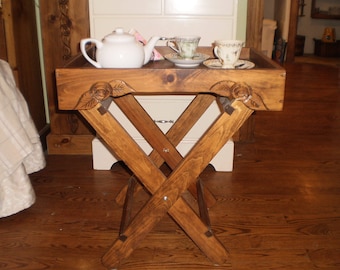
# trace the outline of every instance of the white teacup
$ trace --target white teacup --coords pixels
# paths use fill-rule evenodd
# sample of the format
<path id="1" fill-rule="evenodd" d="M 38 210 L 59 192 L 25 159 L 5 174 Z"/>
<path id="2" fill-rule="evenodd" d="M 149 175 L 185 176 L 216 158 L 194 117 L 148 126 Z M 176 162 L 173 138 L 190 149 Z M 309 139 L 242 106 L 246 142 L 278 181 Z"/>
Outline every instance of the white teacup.
<path id="1" fill-rule="evenodd" d="M 195 56 L 199 41 L 200 41 L 201 37 L 199 36 L 177 36 L 173 38 L 169 40 L 168 39 L 167 46 L 168 46 L 172 49 L 177 52 L 179 56 L 185 59 L 191 59 Z"/>
<path id="2" fill-rule="evenodd" d="M 238 40 L 216 40 L 214 44 L 215 44 L 214 51 L 215 56 L 219 59 L 222 65 L 222 68 L 228 69 L 234 69 L 236 63 L 239 59 L 242 48 L 244 45 L 244 41 Z"/>

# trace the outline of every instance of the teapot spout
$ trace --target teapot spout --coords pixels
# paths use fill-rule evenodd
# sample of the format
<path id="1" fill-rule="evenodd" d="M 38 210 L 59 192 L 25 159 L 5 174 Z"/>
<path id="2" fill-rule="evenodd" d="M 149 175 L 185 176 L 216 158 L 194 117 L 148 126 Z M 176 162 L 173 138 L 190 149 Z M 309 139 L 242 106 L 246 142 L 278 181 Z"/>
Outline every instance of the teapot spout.
<path id="1" fill-rule="evenodd" d="M 158 40 L 162 38 L 161 37 L 155 36 L 153 37 L 151 37 L 147 44 L 144 45 L 144 53 L 145 57 L 144 60 L 144 64 L 147 64 L 149 62 L 153 52 L 155 46 Z"/>

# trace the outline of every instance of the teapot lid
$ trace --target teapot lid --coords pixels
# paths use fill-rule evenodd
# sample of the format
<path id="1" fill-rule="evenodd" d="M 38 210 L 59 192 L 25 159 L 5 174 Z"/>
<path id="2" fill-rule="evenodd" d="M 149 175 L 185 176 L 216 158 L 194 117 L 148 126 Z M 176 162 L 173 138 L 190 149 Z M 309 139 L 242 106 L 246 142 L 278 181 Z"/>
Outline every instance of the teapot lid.
<path id="1" fill-rule="evenodd" d="M 104 39 L 110 42 L 131 42 L 135 41 L 135 37 L 132 35 L 128 33 L 124 32 L 123 28 L 116 28 L 112 33 L 106 36 L 105 37 Z"/>

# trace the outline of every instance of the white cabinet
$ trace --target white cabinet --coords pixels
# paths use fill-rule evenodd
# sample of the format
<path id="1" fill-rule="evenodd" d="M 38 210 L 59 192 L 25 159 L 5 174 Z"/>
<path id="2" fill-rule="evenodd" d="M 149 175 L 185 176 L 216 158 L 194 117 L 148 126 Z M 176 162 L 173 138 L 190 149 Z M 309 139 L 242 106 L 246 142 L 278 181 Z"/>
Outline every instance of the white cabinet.
<path id="1" fill-rule="evenodd" d="M 193 96 L 140 96 L 136 98 L 163 132 L 166 133 L 191 101 Z M 183 139 L 177 147 L 178 151 L 184 156 L 193 146 L 210 125 L 216 118 L 220 114 L 220 110 L 215 101 L 211 105 Z M 102 142 L 97 138 L 95 138 L 92 143 L 93 153 L 93 168 L 99 170 L 109 170 L 113 164 L 120 159 L 113 154 L 109 152 Z M 147 143 L 139 132 L 135 128 L 126 117 L 114 103 L 112 103 L 109 110 L 126 130 L 142 148 L 147 155 L 152 151 L 152 147 Z M 229 141 L 220 151 L 211 162 L 211 163 L 217 171 L 232 171 L 233 163 L 234 145 L 232 141 Z"/>
<path id="2" fill-rule="evenodd" d="M 176 35 L 183 35 L 192 34 L 201 36 L 200 45 L 210 46 L 215 39 L 236 39 L 237 15 L 238 0 L 140 0 L 136 1 L 132 0 L 89 0 L 89 5 L 91 37 L 101 39 L 118 27 L 122 27 L 127 31 L 132 28 L 135 29 L 148 40 L 151 36 L 157 36 L 172 37 Z M 165 45 L 161 41 L 156 45 Z"/>
<path id="3" fill-rule="evenodd" d="M 141 0 L 137 1 L 131 0 L 89 0 L 91 37 L 101 39 L 118 27 L 122 27 L 127 31 L 133 27 L 148 40 L 153 35 L 171 37 L 178 35 L 193 34 L 201 36 L 200 46 L 209 46 L 217 39 L 236 39 L 236 33 L 238 0 Z M 167 97 L 156 96 L 152 97 L 139 97 L 139 100 L 154 120 L 159 120 L 159 127 L 165 132 L 170 126 L 170 121 L 175 121 L 192 98 L 187 96 L 175 96 Z M 179 152 L 183 155 L 190 149 L 211 122 L 218 114 L 218 109 L 215 102 L 178 146 Z M 110 169 L 112 164 L 117 160 L 97 138 L 93 142 L 93 163 L 95 169 Z M 217 171 L 231 171 L 233 164 L 233 154 L 234 144 L 230 140 L 211 162 Z M 151 148 L 129 122 L 122 113 L 112 106 L 113 113 L 117 118 L 148 154 Z M 158 46 L 165 45 L 160 40 Z"/>

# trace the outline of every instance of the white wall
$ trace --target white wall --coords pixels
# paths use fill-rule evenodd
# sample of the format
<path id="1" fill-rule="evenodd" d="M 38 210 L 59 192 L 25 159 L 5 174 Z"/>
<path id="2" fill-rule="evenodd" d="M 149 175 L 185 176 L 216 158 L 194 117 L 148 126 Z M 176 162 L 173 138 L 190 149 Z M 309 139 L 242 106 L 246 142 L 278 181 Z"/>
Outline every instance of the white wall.
<path id="1" fill-rule="evenodd" d="M 311 4 L 312 0 L 305 0 L 306 5 L 305 8 L 305 17 L 299 17 L 298 22 L 298 29 L 297 31 L 298 35 L 302 35 L 306 37 L 304 51 L 305 54 L 314 54 L 314 43 L 313 39 L 321 39 L 324 31 L 325 27 L 334 27 L 338 41 L 340 38 L 340 20 L 333 20 L 315 19 L 311 18 Z M 338 6 L 340 5 L 339 0 L 331 0 L 323 1 L 317 0 L 324 6 L 319 6 L 325 10 L 330 3 L 329 1 L 333 1 L 334 5 Z"/>

